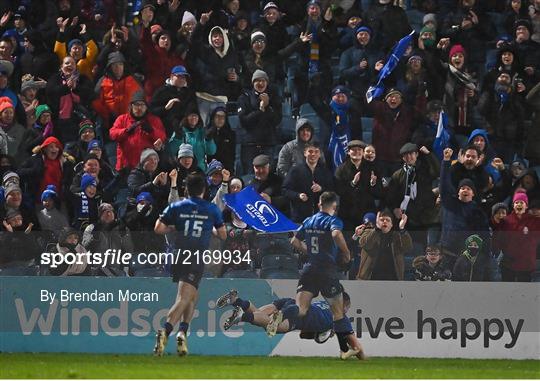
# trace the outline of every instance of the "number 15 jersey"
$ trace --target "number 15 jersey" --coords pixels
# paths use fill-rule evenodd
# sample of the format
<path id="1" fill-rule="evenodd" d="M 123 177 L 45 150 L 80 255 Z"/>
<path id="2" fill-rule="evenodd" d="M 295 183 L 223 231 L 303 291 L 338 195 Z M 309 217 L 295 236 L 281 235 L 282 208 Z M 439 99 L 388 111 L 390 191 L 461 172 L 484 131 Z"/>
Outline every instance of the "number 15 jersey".
<path id="1" fill-rule="evenodd" d="M 213 227 L 218 228 L 224 225 L 222 213 L 215 204 L 199 198 L 192 197 L 168 205 L 160 216 L 160 220 L 167 225 L 174 225 L 176 229 L 176 233 L 172 233 L 175 237 L 174 243 L 175 249 L 188 250 L 194 251 L 208 249 L 212 233 Z"/>

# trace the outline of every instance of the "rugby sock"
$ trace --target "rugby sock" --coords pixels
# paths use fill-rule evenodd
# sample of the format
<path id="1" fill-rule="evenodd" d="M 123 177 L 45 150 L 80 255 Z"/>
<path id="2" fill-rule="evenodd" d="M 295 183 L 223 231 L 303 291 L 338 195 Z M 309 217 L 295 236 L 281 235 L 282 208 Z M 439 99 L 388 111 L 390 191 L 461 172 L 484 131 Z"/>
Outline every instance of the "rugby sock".
<path id="1" fill-rule="evenodd" d="M 347 334 L 342 332 L 340 333 L 336 333 L 341 352 L 346 352 L 350 349 L 349 348 L 346 338 Z"/>
<path id="2" fill-rule="evenodd" d="M 167 335 L 168 337 L 173 330 L 173 326 L 168 322 L 166 322 L 164 326 L 165 330 L 166 337 Z"/>
<path id="3" fill-rule="evenodd" d="M 187 334 L 187 331 L 189 327 L 189 323 L 183 322 L 181 322 L 179 326 L 179 331 L 181 331 Z"/>
<path id="4" fill-rule="evenodd" d="M 246 312 L 242 315 L 241 320 L 241 321 L 250 323 L 252 324 L 254 320 L 254 314 L 251 312 Z"/>
<path id="5" fill-rule="evenodd" d="M 233 303 L 233 306 L 243 308 L 241 309 L 245 312 L 249 309 L 250 305 L 251 304 L 249 300 L 244 300 L 240 298 L 236 298 L 238 299 Z"/>

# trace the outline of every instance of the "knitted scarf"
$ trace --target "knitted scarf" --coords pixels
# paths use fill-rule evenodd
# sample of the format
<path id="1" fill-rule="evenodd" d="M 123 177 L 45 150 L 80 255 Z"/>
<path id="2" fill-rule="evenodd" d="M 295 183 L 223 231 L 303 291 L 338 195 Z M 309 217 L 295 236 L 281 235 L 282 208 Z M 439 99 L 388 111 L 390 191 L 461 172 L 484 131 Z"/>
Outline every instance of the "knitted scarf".
<path id="1" fill-rule="evenodd" d="M 320 48 L 318 35 L 317 30 L 321 22 L 320 21 L 316 22 L 310 19 L 309 18 L 307 27 L 308 33 L 312 34 L 312 38 L 310 42 L 310 51 L 308 67 L 308 76 L 311 77 L 316 74 L 320 71 L 320 63 L 319 58 Z"/>
<path id="2" fill-rule="evenodd" d="M 332 156 L 334 169 L 343 163 L 347 155 L 347 145 L 351 138 L 350 128 L 348 118 L 348 111 L 350 107 L 350 103 L 341 104 L 331 101 L 330 105 L 334 117 L 332 121 L 332 131 L 328 148 Z"/>

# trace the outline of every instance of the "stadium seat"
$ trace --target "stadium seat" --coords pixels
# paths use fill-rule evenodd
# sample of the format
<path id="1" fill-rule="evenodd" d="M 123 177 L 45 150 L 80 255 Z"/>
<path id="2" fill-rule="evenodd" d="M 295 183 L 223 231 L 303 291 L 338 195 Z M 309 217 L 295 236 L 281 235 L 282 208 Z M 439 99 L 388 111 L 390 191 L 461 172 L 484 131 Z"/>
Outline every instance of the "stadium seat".
<path id="1" fill-rule="evenodd" d="M 230 269 L 223 274 L 222 278 L 246 278 L 248 279 L 259 278 L 258 274 L 255 271 L 251 270 L 238 270 Z"/>
<path id="2" fill-rule="evenodd" d="M 282 143 L 286 143 L 291 140 L 296 138 L 296 123 L 297 119 L 291 116 L 286 116 L 285 114 L 282 118 L 280 132 L 280 139 Z"/>
<path id="3" fill-rule="evenodd" d="M 262 257 L 262 261 L 261 265 L 262 271 L 271 269 L 290 270 L 298 270 L 298 264 L 297 260 L 294 256 L 285 254 L 286 255 L 265 255 Z"/>
<path id="4" fill-rule="evenodd" d="M 373 118 L 366 117 L 362 117 L 361 119 L 362 121 L 363 141 L 368 144 L 371 144 L 372 142 L 373 119 Z"/>
<path id="5" fill-rule="evenodd" d="M 267 271 L 261 270 L 261 279 L 298 279 L 299 275 L 298 271 L 286 270 L 273 270 Z"/>
<path id="6" fill-rule="evenodd" d="M 290 243 L 289 233 L 257 233 L 255 240 L 255 245 L 260 251 L 262 256 L 271 255 L 294 255 L 293 249 Z"/>
<path id="7" fill-rule="evenodd" d="M 409 281 L 415 280 L 414 279 L 414 271 L 412 265 L 415 256 L 411 256 L 407 255 L 408 256 L 404 256 L 404 280 Z"/>

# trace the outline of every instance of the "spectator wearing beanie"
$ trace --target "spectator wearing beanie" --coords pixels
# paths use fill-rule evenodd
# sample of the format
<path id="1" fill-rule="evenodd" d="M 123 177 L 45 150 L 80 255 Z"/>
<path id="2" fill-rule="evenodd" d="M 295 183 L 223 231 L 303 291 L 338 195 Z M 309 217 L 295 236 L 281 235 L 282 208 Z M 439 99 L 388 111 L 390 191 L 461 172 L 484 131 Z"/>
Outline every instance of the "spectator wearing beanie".
<path id="1" fill-rule="evenodd" d="M 74 218 L 71 226 L 81 231 L 83 231 L 90 224 L 97 222 L 98 218 L 98 208 L 101 202 L 101 197 L 97 187 L 97 178 L 87 173 L 85 173 L 81 178 L 80 187 L 81 191 L 74 195 Z"/>
<path id="2" fill-rule="evenodd" d="M 471 144 L 460 150 L 458 157 L 458 161 L 451 166 L 450 170 L 452 183 L 454 187 L 458 187 L 461 180 L 466 179 L 470 179 L 474 184 L 477 191 L 474 198 L 478 201 L 483 194 L 488 189 L 489 181 L 489 176 L 484 165 L 484 161 L 479 159 L 481 159 L 482 151 L 475 145 Z"/>
<path id="3" fill-rule="evenodd" d="M 243 10 L 239 10 L 236 14 L 232 21 L 232 25 L 229 29 L 229 33 L 231 41 L 231 43 L 235 48 L 239 54 L 243 54 L 250 49 L 250 38 L 252 30 L 249 19 L 249 15 Z"/>
<path id="4" fill-rule="evenodd" d="M 95 88 L 97 93 L 97 97 L 92 104 L 93 109 L 103 118 L 105 124 L 104 129 L 109 129 L 119 115 L 126 114 L 129 110 L 130 102 L 134 94 L 143 89 L 135 78 L 130 73 L 127 69 L 126 59 L 121 52 L 116 51 L 109 54 L 107 64 L 104 75 L 98 81 Z"/>
<path id="5" fill-rule="evenodd" d="M 75 162 L 77 163 L 83 159 L 87 152 L 89 142 L 96 138 L 96 128 L 92 120 L 88 119 L 83 119 L 79 124 L 79 128 L 78 132 L 79 138 L 76 142 L 70 142 L 65 145 L 65 152 L 66 152 L 75 158 Z"/>
<path id="6" fill-rule="evenodd" d="M 175 126 L 174 132 L 167 144 L 167 149 L 172 156 L 177 151 L 183 142 L 191 145 L 195 158 L 200 169 L 204 172 L 207 167 L 207 156 L 215 154 L 216 150 L 216 145 L 213 139 L 217 130 L 210 128 L 205 130 L 195 104 L 190 109 L 186 110 L 186 115 L 182 120 L 178 126 Z"/>
<path id="7" fill-rule="evenodd" d="M 540 44 L 532 40 L 531 37 L 533 30 L 529 19 L 520 19 L 514 23 L 514 39 L 513 44 L 515 48 L 518 62 L 524 67 L 524 78 L 525 83 L 536 84 L 538 80 L 540 68 L 539 66 L 540 58 Z"/>
<path id="8" fill-rule="evenodd" d="M 215 159 L 210 162 L 206 171 L 206 174 L 208 186 L 207 195 L 206 199 L 210 200 L 210 201 L 214 199 L 218 191 L 221 187 L 228 188 L 228 177 L 225 183 L 223 172 L 224 169 L 223 164 Z"/>
<path id="9" fill-rule="evenodd" d="M 81 24 L 82 26 L 79 35 L 80 38 L 71 39 L 66 45 L 66 37 L 65 30 L 68 20 L 67 18 L 59 27 L 59 32 L 56 39 L 54 47 L 54 52 L 57 56 L 59 61 L 63 61 L 67 56 L 71 56 L 75 61 L 78 71 L 91 80 L 94 78 L 92 71 L 95 64 L 98 53 L 98 47 L 92 38 L 87 32 L 85 24 Z"/>
<path id="10" fill-rule="evenodd" d="M 21 88 L 19 98 L 25 110 L 26 116 L 26 127 L 29 128 L 36 122 L 36 109 L 39 105 L 39 100 L 37 96 L 39 90 L 44 89 L 46 85 L 46 81 L 42 80 L 36 80 L 29 74 L 25 74 L 21 79 Z"/>
<path id="11" fill-rule="evenodd" d="M 461 180 L 456 188 L 452 183 L 450 172 L 450 161 L 453 153 L 452 149 L 448 148 L 444 150 L 444 157 L 441 166 L 441 172 L 439 188 L 440 192 L 442 211 L 442 222 L 441 243 L 447 264 L 452 269 L 455 261 L 462 250 L 463 243 L 467 237 L 473 234 L 478 234 L 485 243 L 489 238 L 488 234 L 489 230 L 488 219 L 480 207 L 474 200 L 477 189 L 473 181 L 467 178 Z"/>
<path id="12" fill-rule="evenodd" d="M 26 48 L 20 59 L 20 73 L 27 73 L 31 75 L 35 78 L 49 78 L 58 68 L 58 57 L 45 45 L 45 40 L 40 31 L 36 30 L 29 30 L 24 34 Z"/>
<path id="13" fill-rule="evenodd" d="M 53 134 L 54 128 L 52 121 L 52 112 L 49 106 L 45 104 L 41 104 L 35 108 L 35 121 L 33 125 L 25 131 L 21 144 L 19 147 L 19 153 L 24 162 L 32 153 L 33 148 L 43 143 L 45 139 Z"/>
<path id="14" fill-rule="evenodd" d="M 166 203 L 168 189 L 168 178 L 167 173 L 161 170 L 160 165 L 160 158 L 157 152 L 151 148 L 147 148 L 141 152 L 139 165 L 130 172 L 127 181 L 129 191 L 128 200 L 128 211 L 136 205 L 136 196 L 142 192 L 150 192 L 156 203 L 156 207 L 160 208 L 165 207 Z"/>
<path id="15" fill-rule="evenodd" d="M 255 29 L 259 29 L 266 37 L 266 45 L 265 52 L 271 57 L 276 55 L 281 50 L 290 44 L 290 37 L 287 31 L 286 26 L 281 17 L 281 13 L 276 3 L 274 2 L 268 2 L 263 9 L 263 19 L 256 25 Z"/>
<path id="16" fill-rule="evenodd" d="M 56 252 L 65 255 L 68 253 L 83 253 L 87 251 L 80 242 L 80 232 L 70 226 L 69 228 L 62 229 L 59 235 L 57 244 L 56 245 Z M 70 265 L 63 261 L 56 267 L 49 266 L 49 273 L 54 276 L 86 276 L 91 274 L 91 269 L 86 260 L 86 256 L 82 255 L 82 261 L 78 261 Z"/>
<path id="17" fill-rule="evenodd" d="M 40 253 L 40 249 L 39 244 L 36 238 L 36 234 L 32 237 L 33 224 L 25 221 L 19 210 L 11 209 L 6 215 L 1 228 L 0 239 L 0 246 L 2 249 L 0 252 L 0 275 L 35 275 L 35 266 L 32 266 L 32 260 L 38 260 Z"/>
<path id="18" fill-rule="evenodd" d="M 60 193 L 66 180 L 64 174 L 66 167 L 66 162 L 70 165 L 74 165 L 74 158 L 64 153 L 62 144 L 56 137 L 50 136 L 40 145 L 35 147 L 33 151 L 34 155 L 27 159 L 21 166 L 18 171 L 21 178 L 26 185 L 28 196 L 38 204 L 41 195 L 48 185 L 54 185 Z"/>
<path id="19" fill-rule="evenodd" d="M 42 231 L 46 236 L 45 238 L 47 242 L 52 242 L 57 238 L 60 231 L 62 229 L 69 226 L 68 220 L 65 214 L 60 211 L 59 200 L 55 185 L 48 185 L 41 195 L 41 201 L 42 207 L 37 214 L 37 218 Z"/>
<path id="20" fill-rule="evenodd" d="M 257 70 L 253 73 L 252 80 L 252 86 L 250 90 L 246 90 L 238 99 L 240 127 L 245 131 L 241 145 L 241 162 L 244 173 L 251 173 L 252 166 L 251 165 L 253 159 L 258 155 L 263 154 L 273 157 L 273 153 L 277 139 L 277 129 L 282 117 L 282 100 L 270 85 L 268 76 L 263 70 Z"/>
<path id="21" fill-rule="evenodd" d="M 148 107 L 143 92 L 138 92 L 132 97 L 128 113 L 120 115 L 116 120 L 109 133 L 110 138 L 117 143 L 116 168 L 119 171 L 124 168 L 132 169 L 138 166 L 142 151 L 147 148 L 153 148 L 161 150 L 166 139 L 166 132 L 160 119 L 154 115 L 148 112 Z"/>
<path id="22" fill-rule="evenodd" d="M 482 253 L 484 249 L 484 241 L 479 235 L 473 234 L 468 237 L 465 241 L 465 249 L 461 254 L 456 261 L 452 271 L 452 281 L 484 281 L 484 271 L 485 267 L 483 263 L 485 257 Z"/>
<path id="23" fill-rule="evenodd" d="M 180 145 L 177 154 L 177 158 L 174 169 L 169 174 L 171 182 L 170 190 L 168 198 L 168 202 L 169 204 L 183 199 L 186 193 L 185 182 L 186 179 L 189 174 L 196 173 L 204 175 L 204 173 L 197 164 L 197 161 L 194 156 L 193 147 L 189 144 L 184 143 Z"/>
<path id="24" fill-rule="evenodd" d="M 107 202 L 111 201 L 114 197 L 113 193 L 114 193 L 117 180 L 115 177 L 113 169 L 105 162 L 101 160 L 94 154 L 89 153 L 85 155 L 84 159 L 75 166 L 73 172 L 75 174 L 71 182 L 70 191 L 75 194 L 81 192 L 80 181 L 85 174 L 89 174 L 95 177 L 98 181 L 98 190 L 101 195 L 103 200 Z"/>
<path id="25" fill-rule="evenodd" d="M 19 147 L 22 143 L 25 130 L 24 126 L 20 125 L 15 118 L 15 109 L 10 99 L 4 96 L 5 97 L 0 97 L 0 127 L 7 136 L 7 154 L 16 158 L 16 162 L 20 164 L 19 153 Z"/>
<path id="26" fill-rule="evenodd" d="M 532 273 L 536 270 L 536 249 L 540 241 L 540 217 L 527 213 L 529 201 L 526 193 L 518 191 L 514 194 L 512 205 L 513 209 L 511 213 L 498 223 L 494 223 L 495 228 L 493 245 L 497 251 L 502 250 L 504 254 L 503 261 L 501 262 L 502 280 L 509 282 L 530 282 Z"/>
<path id="27" fill-rule="evenodd" d="M 130 37 L 127 27 L 122 27 L 122 29 L 116 29 L 112 28 L 103 35 L 102 47 L 97 58 L 97 78 L 101 77 L 105 72 L 109 63 L 111 53 L 120 53 L 125 59 L 125 71 L 130 74 L 141 75 L 143 71 L 142 69 L 143 61 L 141 52 L 139 51 L 137 39 L 132 36 Z"/>
<path id="28" fill-rule="evenodd" d="M 189 83 L 190 75 L 184 66 L 179 65 L 172 68 L 170 74 L 163 85 L 157 89 L 153 96 L 149 107 L 151 112 L 161 118 L 166 129 L 168 138 L 172 135 L 175 127 L 179 125 L 181 121 L 186 115 L 187 110 L 195 107 L 196 103 L 195 92 Z"/>

